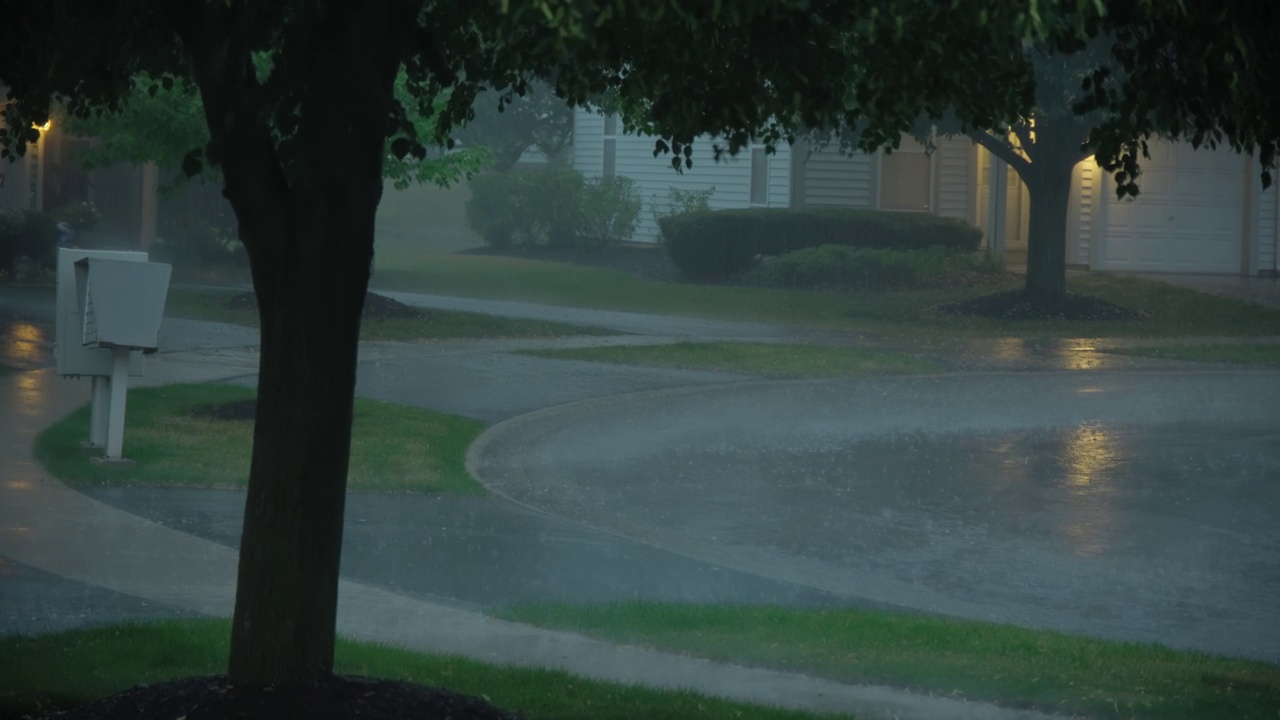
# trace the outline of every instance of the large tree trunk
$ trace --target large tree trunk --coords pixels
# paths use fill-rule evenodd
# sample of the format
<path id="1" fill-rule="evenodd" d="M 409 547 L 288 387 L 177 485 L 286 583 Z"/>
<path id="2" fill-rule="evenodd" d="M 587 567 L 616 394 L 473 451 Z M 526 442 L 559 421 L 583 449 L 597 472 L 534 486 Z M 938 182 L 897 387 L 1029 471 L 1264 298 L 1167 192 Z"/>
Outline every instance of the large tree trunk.
<path id="1" fill-rule="evenodd" d="M 307 219 L 304 226 L 287 229 L 303 236 L 288 244 L 300 249 L 298 256 L 253 262 L 261 325 L 261 349 L 254 447 L 243 525 L 229 673 L 236 684 L 275 685 L 315 680 L 332 672 L 337 598 L 360 315 L 369 277 L 374 205 L 327 207 L 317 198 L 288 209 Z"/>
<path id="2" fill-rule="evenodd" d="M 1066 167 L 1040 168 L 1033 180 L 1027 183 L 1030 201 L 1027 265 L 1025 293 L 1037 303 L 1054 304 L 1064 300 L 1066 289 L 1066 230 L 1072 175 L 1072 164 L 1059 163 Z M 1037 160 L 1037 166 L 1043 161 Z"/>
<path id="3" fill-rule="evenodd" d="M 202 3 L 183 30 L 225 184 L 251 264 L 262 328 L 256 423 L 239 564 L 229 666 L 230 679 L 238 686 L 290 685 L 318 680 L 332 674 L 339 573 L 360 318 L 371 269 L 375 212 L 381 196 L 383 160 L 400 44 L 418 19 L 414 3 L 333 3 L 285 27 L 292 63 L 279 68 L 297 94 L 266 105 L 247 54 L 252 46 L 252 6 Z M 286 138 L 270 119 L 293 115 Z"/>
<path id="4" fill-rule="evenodd" d="M 1030 200 L 1027 270 L 1025 293 L 1035 302 L 1043 304 L 1058 304 L 1066 298 L 1066 232 L 1074 166 L 1082 159 L 1082 131 L 1071 117 L 1041 121 L 1035 129 L 1036 138 L 1031 150 L 1031 162 L 1022 167 L 1020 174 L 1028 189 Z"/>

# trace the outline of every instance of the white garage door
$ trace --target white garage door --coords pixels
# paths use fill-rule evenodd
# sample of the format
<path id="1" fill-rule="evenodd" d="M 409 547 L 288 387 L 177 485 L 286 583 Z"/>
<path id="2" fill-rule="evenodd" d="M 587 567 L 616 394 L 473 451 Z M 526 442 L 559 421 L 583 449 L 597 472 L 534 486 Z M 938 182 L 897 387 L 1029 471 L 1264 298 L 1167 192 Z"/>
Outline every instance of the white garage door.
<path id="1" fill-rule="evenodd" d="M 1107 270 L 1203 273 L 1239 273 L 1241 268 L 1243 208 L 1245 199 L 1244 168 L 1245 158 L 1229 150 L 1195 150 L 1186 143 L 1153 142 L 1150 147 L 1151 159 L 1142 163 L 1143 172 L 1139 179 L 1140 196 L 1136 199 L 1120 201 L 1108 190 L 1097 268 Z"/>

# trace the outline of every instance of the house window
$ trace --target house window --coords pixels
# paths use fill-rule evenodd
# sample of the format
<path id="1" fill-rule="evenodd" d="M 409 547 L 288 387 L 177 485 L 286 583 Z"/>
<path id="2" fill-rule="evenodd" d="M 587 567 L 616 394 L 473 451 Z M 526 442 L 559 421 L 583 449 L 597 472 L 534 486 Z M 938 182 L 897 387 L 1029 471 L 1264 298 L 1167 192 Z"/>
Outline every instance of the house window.
<path id="1" fill-rule="evenodd" d="M 767 206 L 768 198 L 768 156 L 764 148 L 753 148 L 751 152 L 750 177 L 750 188 L 749 205 Z"/>
<path id="2" fill-rule="evenodd" d="M 896 151 L 882 155 L 880 159 L 880 179 L 879 208 L 886 210 L 911 211 L 929 211 L 932 207 L 932 158 L 922 147 L 918 149 L 907 147 L 904 141 L 904 147 Z"/>
<path id="3" fill-rule="evenodd" d="M 616 176 L 617 114 L 609 114 L 604 117 L 603 138 L 603 158 L 602 177 L 606 179 L 612 178 Z"/>

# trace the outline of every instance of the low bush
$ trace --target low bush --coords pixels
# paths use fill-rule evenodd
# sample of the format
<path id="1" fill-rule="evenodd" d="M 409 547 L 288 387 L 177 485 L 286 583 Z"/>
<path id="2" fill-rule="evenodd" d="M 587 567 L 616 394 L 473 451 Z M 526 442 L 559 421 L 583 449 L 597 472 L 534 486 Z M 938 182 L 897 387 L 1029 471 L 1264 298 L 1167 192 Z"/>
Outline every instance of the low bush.
<path id="1" fill-rule="evenodd" d="M 917 272 L 909 258 L 916 251 L 898 251 L 831 245 L 824 245 L 791 252 L 764 262 L 751 271 L 747 279 L 754 284 L 776 287 L 814 289 L 841 289 L 853 287 L 889 287 L 910 285 L 917 279 Z"/>
<path id="2" fill-rule="evenodd" d="M 823 245 L 835 245 L 876 249 L 917 250 L 938 246 L 955 251 L 974 252 L 981 243 L 981 231 L 963 222 L 926 214 L 842 209 L 752 209 L 689 213 L 667 216 L 659 220 L 664 248 L 685 277 L 693 280 L 714 281 L 742 275 L 756 266 L 762 258 Z"/>
<path id="3" fill-rule="evenodd" d="M 466 206 L 467 222 L 489 245 L 502 248 L 528 246 L 591 248 L 607 246 L 629 238 L 636 226 L 642 204 L 634 183 L 629 179 L 619 177 L 586 181 L 580 173 L 564 165 L 553 164 L 538 170 L 483 174 L 470 180 L 471 197 Z"/>
<path id="4" fill-rule="evenodd" d="M 630 239 L 636 229 L 643 203 L 635 183 L 629 178 L 621 177 L 587 181 L 582 197 L 582 223 L 577 233 L 579 246 L 606 247 Z"/>
<path id="5" fill-rule="evenodd" d="M 490 246 L 505 248 L 516 244 L 520 221 L 519 199 L 521 175 L 515 172 L 505 173 L 486 173 L 475 176 L 469 182 L 470 196 L 465 206 L 466 223 Z"/>
<path id="6" fill-rule="evenodd" d="M 685 190 L 673 186 L 669 187 L 667 200 L 663 202 L 655 195 L 650 196 L 650 212 L 654 224 L 658 226 L 661 233 L 661 218 L 672 215 L 700 212 L 709 212 L 711 208 L 711 200 L 717 189 L 713 186 L 704 190 Z"/>
<path id="7" fill-rule="evenodd" d="M 569 167 L 553 163 L 544 168 L 519 174 L 522 181 L 519 186 L 521 195 L 517 204 L 523 224 L 522 233 L 530 245 L 548 245 L 554 247 L 569 247 L 575 245 L 583 220 L 583 195 L 586 184 L 581 174 Z"/>
<path id="8" fill-rule="evenodd" d="M 26 209 L 0 210 L 0 270 L 13 271 L 19 266 L 33 269 L 52 269 L 56 262 L 58 229 L 54 218 L 48 214 Z M 22 262 L 19 258 L 27 258 Z"/>
<path id="9" fill-rule="evenodd" d="M 919 250 L 894 250 L 833 245 L 826 245 L 799 250 L 764 260 L 745 277 L 750 284 L 787 288 L 840 290 L 904 288 L 933 283 L 945 283 L 949 280 L 970 278 L 975 274 L 995 275 L 1004 273 L 998 263 L 993 263 L 983 254 L 953 251 L 937 246 Z"/>

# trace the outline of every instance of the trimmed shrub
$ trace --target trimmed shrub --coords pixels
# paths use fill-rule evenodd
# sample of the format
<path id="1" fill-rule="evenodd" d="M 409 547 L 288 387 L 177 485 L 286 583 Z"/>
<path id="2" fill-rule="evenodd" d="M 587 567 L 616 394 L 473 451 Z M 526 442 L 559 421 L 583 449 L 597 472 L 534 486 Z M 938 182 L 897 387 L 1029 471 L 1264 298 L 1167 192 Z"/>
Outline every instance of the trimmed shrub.
<path id="1" fill-rule="evenodd" d="M 629 239 L 633 234 L 638 223 L 643 202 L 635 183 L 629 178 L 618 176 L 611 178 L 587 181 L 582 198 L 582 219 L 578 234 L 578 244 L 583 247 L 608 247 Z"/>
<path id="2" fill-rule="evenodd" d="M 553 163 L 544 168 L 519 174 L 520 179 L 517 208 L 520 217 L 524 222 L 521 232 L 532 245 L 544 244 L 554 247 L 571 247 L 576 245 L 583 220 L 583 195 L 586 184 L 581 174 L 567 166 Z"/>
<path id="3" fill-rule="evenodd" d="M 518 173 L 484 173 L 470 179 L 470 196 L 465 206 L 465 215 L 468 225 L 489 245 L 505 249 L 515 244 L 518 229 L 521 224 L 518 210 L 520 177 Z"/>
<path id="4" fill-rule="evenodd" d="M 937 245 L 921 250 L 893 250 L 832 245 L 825 245 L 796 251 L 764 260 L 746 276 L 747 282 L 764 286 L 803 289 L 853 290 L 873 290 L 903 288 L 924 285 L 970 284 L 981 275 L 996 279 L 1003 276 L 1003 265 L 992 261 L 989 254 L 951 251 Z"/>
<path id="5" fill-rule="evenodd" d="M 17 258 L 27 258 L 38 268 L 52 269 L 56 261 L 58 231 L 54 218 L 48 214 L 26 209 L 0 210 L 0 270 L 11 270 Z"/>
<path id="6" fill-rule="evenodd" d="M 842 209 L 756 209 L 687 213 L 659 219 L 663 247 L 685 277 L 693 280 L 716 281 L 744 274 L 756 266 L 762 258 L 823 245 L 835 245 L 878 249 L 917 250 L 937 245 L 950 250 L 974 252 L 981 243 L 981 232 L 967 223 L 926 214 Z"/>
<path id="7" fill-rule="evenodd" d="M 928 271 L 921 272 L 923 266 L 935 265 L 934 260 L 945 261 L 946 251 L 941 248 L 919 251 L 901 251 L 832 245 L 825 245 L 791 252 L 764 262 L 749 273 L 748 280 L 755 284 L 775 287 L 815 289 L 885 288 L 909 286 Z"/>

